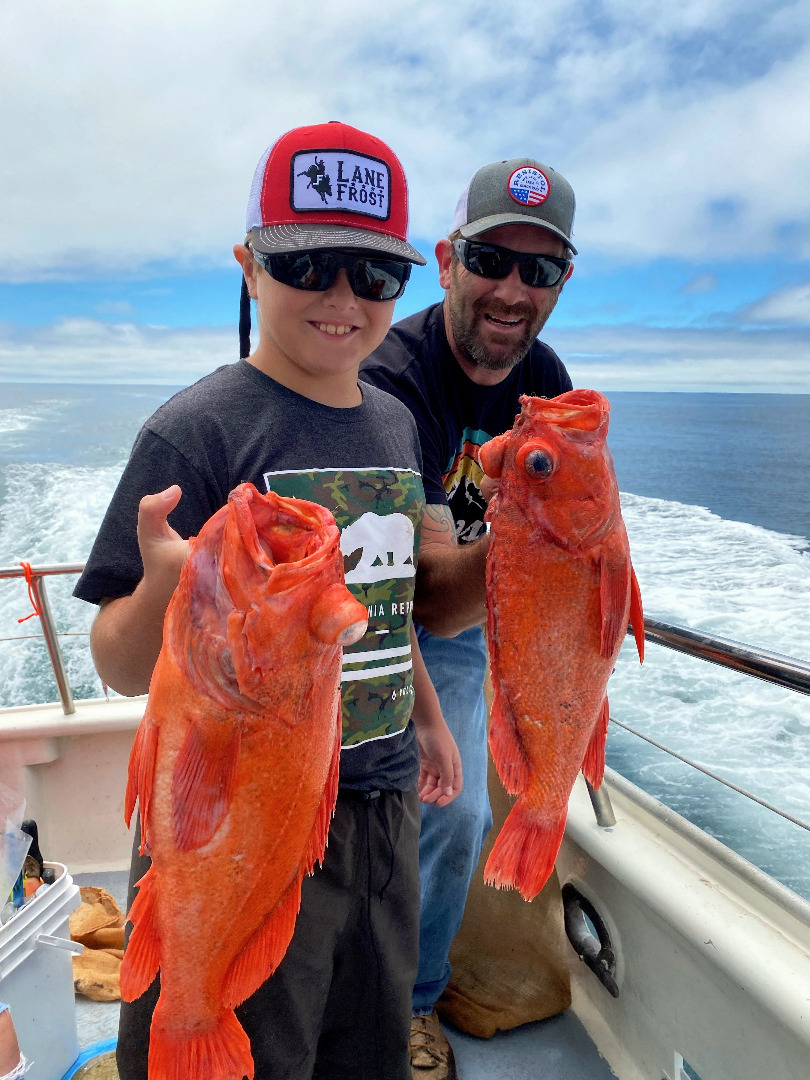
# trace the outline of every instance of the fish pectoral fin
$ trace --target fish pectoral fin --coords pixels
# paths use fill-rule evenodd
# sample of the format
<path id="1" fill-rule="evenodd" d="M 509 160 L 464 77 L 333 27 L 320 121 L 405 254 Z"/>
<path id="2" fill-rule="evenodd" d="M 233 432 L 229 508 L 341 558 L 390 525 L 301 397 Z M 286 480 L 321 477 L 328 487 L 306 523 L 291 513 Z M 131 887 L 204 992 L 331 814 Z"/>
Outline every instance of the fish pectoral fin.
<path id="1" fill-rule="evenodd" d="M 603 555 L 599 563 L 600 583 L 601 631 L 600 654 L 603 658 L 611 658 L 619 647 L 627 629 L 625 616 L 631 569 L 629 561 L 612 562 Z"/>
<path id="2" fill-rule="evenodd" d="M 609 723 L 609 708 L 607 696 L 605 697 L 582 764 L 582 772 L 589 784 L 595 789 L 599 788 L 604 777 L 606 740 Z"/>
<path id="3" fill-rule="evenodd" d="M 141 831 L 140 853 L 143 854 L 148 848 L 148 836 L 150 827 L 149 812 L 150 800 L 153 787 L 158 744 L 158 727 L 147 708 L 137 730 L 131 753 L 129 762 L 124 814 L 127 828 L 129 828 L 136 801 L 140 803 Z"/>
<path id="4" fill-rule="evenodd" d="M 134 927 L 126 947 L 120 971 L 120 987 L 123 1000 L 130 1002 L 141 996 L 148 988 L 157 976 L 160 960 L 160 942 L 156 931 L 155 906 L 157 893 L 154 871 L 151 866 L 137 884 L 138 891 L 127 917 Z"/>
<path id="5" fill-rule="evenodd" d="M 301 875 L 288 889 L 275 908 L 231 964 L 224 980 L 222 991 L 222 1005 L 228 1008 L 235 1008 L 254 993 L 276 969 L 284 956 L 292 937 L 301 900 Z"/>
<path id="6" fill-rule="evenodd" d="M 206 724 L 192 720 L 175 764 L 172 785 L 172 817 L 175 843 L 180 852 L 199 849 L 211 840 L 228 812 L 232 801 L 241 744 L 241 734 L 238 726 L 230 721 L 210 721 Z"/>
<path id="7" fill-rule="evenodd" d="M 643 610 L 640 590 L 634 570 L 631 566 L 630 620 L 632 627 L 640 662 L 644 662 L 645 636 Z"/>
<path id="8" fill-rule="evenodd" d="M 516 722 L 505 697 L 495 685 L 489 736 L 490 751 L 501 781 L 509 794 L 516 795 L 522 794 L 528 787 L 531 777 L 531 767 L 524 747 L 519 735 Z"/>

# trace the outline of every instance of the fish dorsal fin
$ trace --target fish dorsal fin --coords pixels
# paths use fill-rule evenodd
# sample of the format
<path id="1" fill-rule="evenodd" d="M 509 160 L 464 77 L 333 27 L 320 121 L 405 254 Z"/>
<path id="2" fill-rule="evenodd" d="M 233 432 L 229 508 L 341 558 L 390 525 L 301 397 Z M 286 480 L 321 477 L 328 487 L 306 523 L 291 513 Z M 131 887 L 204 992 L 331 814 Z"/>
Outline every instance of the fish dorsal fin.
<path id="1" fill-rule="evenodd" d="M 175 764 L 172 783 L 172 814 L 175 843 L 180 852 L 199 849 L 210 841 L 226 816 L 232 802 L 241 745 L 240 727 L 231 719 L 223 720 L 212 717 L 206 722 L 199 718 L 192 719 Z"/>
<path id="2" fill-rule="evenodd" d="M 630 567 L 629 560 L 613 562 L 602 554 L 599 565 L 600 581 L 601 634 L 600 643 L 600 655 L 604 658 L 612 658 L 619 647 L 627 629 L 625 612 L 626 612 Z"/>
<path id="3" fill-rule="evenodd" d="M 609 723 L 609 708 L 607 696 L 605 697 L 582 764 L 582 772 L 589 784 L 596 790 L 600 787 L 604 776 L 606 740 Z"/>
<path id="4" fill-rule="evenodd" d="M 120 977 L 120 987 L 123 1000 L 130 1002 L 141 996 L 149 987 L 157 975 L 160 961 L 160 942 L 157 934 L 155 917 L 157 892 L 154 872 L 151 866 L 137 884 L 138 891 L 127 917 L 133 926 L 121 966 Z"/>
<path id="5" fill-rule="evenodd" d="M 644 662 L 645 642 L 645 634 L 642 602 L 640 590 L 634 570 L 631 565 L 630 619 L 640 662 Z"/>
<path id="6" fill-rule="evenodd" d="M 278 966 L 285 954 L 293 934 L 297 915 L 300 907 L 302 877 L 298 876 L 281 899 L 276 907 L 230 965 L 222 987 L 222 1004 L 227 1008 L 235 1008 L 253 994 L 267 979 Z"/>

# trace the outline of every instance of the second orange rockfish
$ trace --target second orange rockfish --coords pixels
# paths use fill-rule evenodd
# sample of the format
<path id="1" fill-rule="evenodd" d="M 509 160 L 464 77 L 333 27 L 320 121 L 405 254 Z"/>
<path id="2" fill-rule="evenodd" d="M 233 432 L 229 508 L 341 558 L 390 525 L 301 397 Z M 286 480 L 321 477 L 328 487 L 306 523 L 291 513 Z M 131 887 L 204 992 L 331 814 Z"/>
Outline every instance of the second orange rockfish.
<path id="1" fill-rule="evenodd" d="M 551 399 L 520 397 L 521 410 L 511 431 L 485 443 L 480 452 L 481 467 L 500 484 L 485 514 L 491 528 L 487 568 L 488 631 L 494 696 L 489 741 L 493 759 L 506 790 L 518 797 L 495 842 L 485 868 L 486 881 L 499 887 L 516 887 L 528 901 L 540 891 L 551 873 L 564 833 L 569 797 L 579 769 L 596 789 L 602 782 L 608 721 L 607 683 L 631 620 L 641 660 L 644 640 L 641 598 L 632 565 L 611 455 L 606 444 L 610 403 L 593 390 L 575 390 Z"/>
<path id="2" fill-rule="evenodd" d="M 126 801 L 127 823 L 138 799 L 142 826 L 142 849 L 152 860 L 128 916 L 134 927 L 121 968 L 122 997 L 129 1002 L 144 993 L 160 969 L 160 996 L 152 1018 L 148 1068 L 150 1080 L 238 1080 L 255 1075 L 249 1041 L 233 1010 L 270 976 L 287 949 L 299 910 L 302 879 L 322 857 L 337 793 L 341 727 L 340 710 L 341 646 L 358 640 L 366 630 L 367 611 L 345 588 L 338 529 L 330 512 L 314 503 L 260 494 L 252 484 L 242 484 L 193 540 L 166 615 L 162 649 L 151 681 L 147 706 L 133 747 Z"/>

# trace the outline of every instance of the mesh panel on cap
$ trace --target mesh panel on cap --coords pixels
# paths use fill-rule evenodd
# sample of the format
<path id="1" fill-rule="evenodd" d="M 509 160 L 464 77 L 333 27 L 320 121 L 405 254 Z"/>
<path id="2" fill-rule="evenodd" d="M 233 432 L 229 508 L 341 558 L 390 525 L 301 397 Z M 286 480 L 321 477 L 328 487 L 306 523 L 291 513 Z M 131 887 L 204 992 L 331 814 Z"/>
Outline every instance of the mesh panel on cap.
<path id="1" fill-rule="evenodd" d="M 456 207 L 451 230 L 451 233 L 456 231 L 467 222 L 468 208 L 468 200 L 470 184 L 468 183 L 458 200 Z"/>
<path id="2" fill-rule="evenodd" d="M 276 143 L 273 143 L 264 153 L 255 170 L 250 191 L 246 215 L 246 233 L 250 232 L 252 228 L 263 226 L 260 201 L 266 163 Z"/>

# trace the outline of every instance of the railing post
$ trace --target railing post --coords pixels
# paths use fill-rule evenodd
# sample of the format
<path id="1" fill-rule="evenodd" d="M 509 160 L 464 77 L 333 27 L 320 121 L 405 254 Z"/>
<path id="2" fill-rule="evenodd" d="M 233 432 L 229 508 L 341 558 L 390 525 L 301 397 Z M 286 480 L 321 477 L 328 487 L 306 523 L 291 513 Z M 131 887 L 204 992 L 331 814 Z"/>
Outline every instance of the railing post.
<path id="1" fill-rule="evenodd" d="M 615 826 L 616 822 L 615 816 L 606 786 L 603 783 L 598 789 L 594 789 L 590 783 L 586 779 L 586 784 L 594 811 L 596 820 L 598 826 L 604 828 L 609 828 Z"/>
<path id="2" fill-rule="evenodd" d="M 40 619 L 44 636 L 47 646 L 58 687 L 64 715 L 71 715 L 75 713 L 75 707 L 65 668 L 61 651 L 54 625 L 45 587 L 44 580 L 34 572 L 31 576 L 31 586 L 33 595 L 40 613 Z"/>

